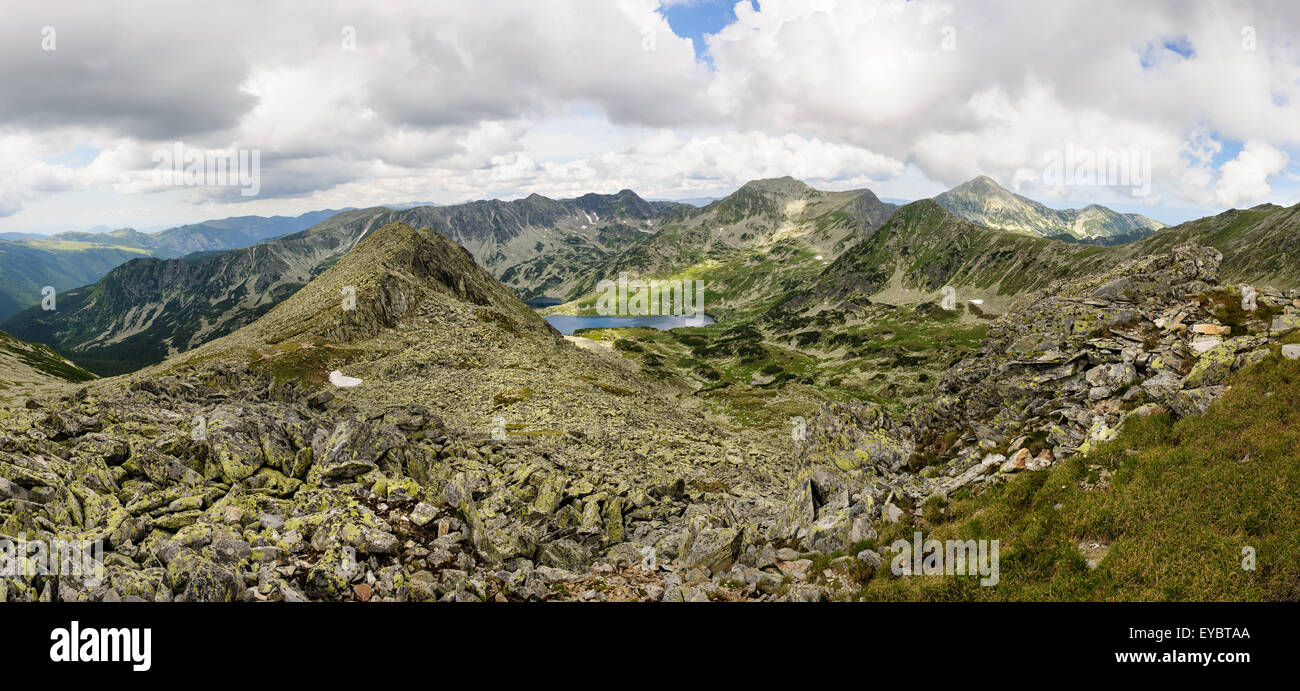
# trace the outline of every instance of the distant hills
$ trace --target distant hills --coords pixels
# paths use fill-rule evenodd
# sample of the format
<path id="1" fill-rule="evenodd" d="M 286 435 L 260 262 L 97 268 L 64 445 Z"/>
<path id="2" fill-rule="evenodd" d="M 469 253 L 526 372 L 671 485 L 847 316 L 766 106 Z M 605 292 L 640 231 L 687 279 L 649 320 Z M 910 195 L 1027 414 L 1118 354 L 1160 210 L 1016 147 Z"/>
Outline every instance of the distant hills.
<path id="1" fill-rule="evenodd" d="M 692 198 L 668 199 L 654 198 L 649 201 L 666 201 L 687 204 L 693 206 L 700 207 L 705 206 L 716 200 L 720 197 L 694 197 Z"/>
<path id="2" fill-rule="evenodd" d="M 1139 214 L 1124 214 L 1096 204 L 1079 209 L 1055 210 L 1031 199 L 1009 192 L 987 176 L 980 176 L 935 197 L 934 201 L 961 218 L 986 227 L 1039 237 L 1044 237 L 1095 244 L 1118 244 L 1140 240 L 1165 225 Z"/>
<path id="3" fill-rule="evenodd" d="M 123 228 L 105 232 L 72 231 L 45 236 L 21 233 L 6 233 L 0 241 L 0 318 L 9 316 L 23 308 L 40 302 L 42 288 L 49 285 L 61 291 L 93 283 L 113 268 L 135 258 L 149 256 L 166 258 L 178 257 L 195 252 L 224 250 L 246 247 L 265 239 L 303 230 L 335 214 L 337 210 L 319 210 L 295 216 L 244 216 L 213 220 L 179 226 L 152 233 L 143 233 L 130 228 Z"/>
<path id="4" fill-rule="evenodd" d="M 93 282 L 113 268 L 132 259 L 148 255 L 147 251 L 124 246 L 87 244 L 64 241 L 50 241 L 41 239 L 16 242 L 0 241 L 0 316 L 8 316 L 30 305 L 40 303 L 44 286 L 52 286 L 57 290 L 64 290 Z"/>
<path id="5" fill-rule="evenodd" d="M 1045 288 L 1055 280 L 1097 274 L 1126 259 L 1170 253 L 1176 245 L 1189 242 L 1216 248 L 1225 255 L 1219 273 L 1228 281 L 1283 288 L 1300 287 L 1300 204 L 1289 209 L 1266 204 L 1247 210 L 1232 210 L 1216 216 L 1158 230 L 1142 240 L 1115 246 L 1098 246 L 991 229 L 968 221 L 940 206 L 937 199 L 917 201 L 898 210 L 881 228 L 840 256 L 818 276 L 791 285 L 766 318 L 780 320 L 818 309 L 853 309 L 875 300 L 893 303 L 912 303 L 935 299 L 946 285 L 960 289 L 962 300 L 973 299 L 1005 305 L 1014 297 Z"/>
<path id="6" fill-rule="evenodd" d="M 823 192 L 789 177 L 751 181 L 724 198 L 666 219 L 660 232 L 608 258 L 578 284 L 584 296 L 578 305 L 553 309 L 557 312 L 591 307 L 596 282 L 626 272 L 643 277 L 689 276 L 709 283 L 706 301 L 711 314 L 738 308 L 749 308 L 781 293 L 784 285 L 798 277 L 816 273 L 866 233 L 884 223 L 897 207 L 880 201 L 870 190 Z"/>

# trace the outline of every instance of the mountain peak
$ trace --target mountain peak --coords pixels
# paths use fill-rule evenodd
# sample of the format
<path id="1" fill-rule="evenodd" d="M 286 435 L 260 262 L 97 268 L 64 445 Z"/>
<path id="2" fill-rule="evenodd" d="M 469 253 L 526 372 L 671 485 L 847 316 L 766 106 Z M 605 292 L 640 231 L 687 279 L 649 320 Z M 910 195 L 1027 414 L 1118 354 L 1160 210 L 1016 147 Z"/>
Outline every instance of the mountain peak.
<path id="1" fill-rule="evenodd" d="M 271 344 L 308 337 L 338 343 L 368 338 L 414 314 L 431 301 L 440 302 L 444 311 L 451 304 L 488 308 L 498 313 L 502 323 L 509 322 L 512 333 L 550 334 L 549 327 L 493 277 L 476 264 L 470 252 L 429 228 L 415 229 L 402 222 L 392 222 L 370 232 L 350 250 L 337 263 L 251 325 L 232 335 L 232 339 Z M 354 309 L 341 309 L 341 300 L 350 294 L 354 299 Z"/>
<path id="2" fill-rule="evenodd" d="M 597 214 L 602 218 L 608 218 L 614 216 L 623 216 L 635 219 L 650 219 L 658 216 L 659 212 L 654 206 L 630 189 L 624 189 L 614 194 L 588 193 L 572 200 L 580 209 Z"/>
<path id="3" fill-rule="evenodd" d="M 1001 185 L 994 179 L 986 175 L 980 175 L 956 187 L 952 191 L 964 191 L 977 192 L 986 194 L 999 193 L 1006 193 L 1010 194 L 1011 192 Z"/>
<path id="4" fill-rule="evenodd" d="M 756 179 L 748 182 L 741 186 L 738 191 L 745 191 L 771 193 L 788 195 L 793 194 L 805 194 L 817 191 L 805 183 L 790 176 L 783 176 L 776 178 Z"/>
<path id="5" fill-rule="evenodd" d="M 959 217 L 986 227 L 1027 235 L 1107 244 L 1141 239 L 1164 225 L 1137 214 L 1122 214 L 1095 203 L 1081 209 L 1053 209 L 1041 203 L 1005 189 L 990 177 L 981 175 L 935 197 L 934 201 Z"/>

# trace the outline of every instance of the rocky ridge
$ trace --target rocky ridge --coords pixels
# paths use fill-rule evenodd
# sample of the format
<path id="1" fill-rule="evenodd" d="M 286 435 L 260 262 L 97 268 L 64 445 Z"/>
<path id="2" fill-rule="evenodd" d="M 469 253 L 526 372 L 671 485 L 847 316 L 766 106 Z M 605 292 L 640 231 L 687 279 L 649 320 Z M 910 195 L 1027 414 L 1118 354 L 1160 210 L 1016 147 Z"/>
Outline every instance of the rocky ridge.
<path id="1" fill-rule="evenodd" d="M 780 537 L 800 541 L 804 548 L 828 553 L 872 536 L 881 522 L 897 522 L 906 510 L 919 513 L 926 502 L 966 488 L 977 492 L 1018 472 L 1041 470 L 1116 436 L 1128 418 L 1169 412 L 1178 417 L 1200 414 L 1223 392 L 1228 374 L 1266 358 L 1281 335 L 1300 327 L 1300 292 L 1264 290 L 1252 291 L 1216 282 L 1222 255 L 1216 250 L 1186 243 L 1167 254 L 1132 260 L 1094 277 L 1061 281 L 1023 299 L 992 325 L 980 351 L 952 366 L 936 386 L 933 398 L 896 422 L 879 406 L 859 403 L 831 404 L 809 423 Z"/>

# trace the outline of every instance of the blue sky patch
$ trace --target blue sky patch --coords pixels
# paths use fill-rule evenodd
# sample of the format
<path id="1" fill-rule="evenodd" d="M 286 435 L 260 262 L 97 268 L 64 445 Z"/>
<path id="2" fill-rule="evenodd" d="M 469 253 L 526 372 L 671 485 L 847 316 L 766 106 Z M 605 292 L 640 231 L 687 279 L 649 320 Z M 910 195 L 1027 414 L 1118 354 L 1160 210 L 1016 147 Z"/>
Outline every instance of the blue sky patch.
<path id="1" fill-rule="evenodd" d="M 45 163 L 52 165 L 63 165 L 78 168 L 88 166 L 97 156 L 102 149 L 91 147 L 83 146 L 80 146 L 68 152 L 55 156 L 42 159 Z"/>
<path id="2" fill-rule="evenodd" d="M 716 33 L 737 19 L 734 10 L 735 0 L 692 0 L 685 3 L 662 8 L 660 12 L 664 16 L 673 32 L 678 36 L 692 41 L 697 59 L 705 61 L 712 67 L 712 58 L 708 53 L 704 39 L 705 35 Z M 759 9 L 759 0 L 750 0 L 752 6 L 755 10 Z"/>
<path id="3" fill-rule="evenodd" d="M 1162 63 L 1193 59 L 1196 55 L 1195 49 L 1187 36 L 1180 36 L 1163 39 L 1157 43 L 1148 43 L 1140 58 L 1140 63 L 1144 69 L 1150 69 Z"/>
<path id="4" fill-rule="evenodd" d="M 1211 164 L 1216 170 L 1225 163 L 1237 157 L 1243 149 L 1244 143 L 1241 141 L 1228 140 L 1220 139 L 1216 134 L 1212 137 L 1221 144 L 1221 148 L 1211 159 Z"/>

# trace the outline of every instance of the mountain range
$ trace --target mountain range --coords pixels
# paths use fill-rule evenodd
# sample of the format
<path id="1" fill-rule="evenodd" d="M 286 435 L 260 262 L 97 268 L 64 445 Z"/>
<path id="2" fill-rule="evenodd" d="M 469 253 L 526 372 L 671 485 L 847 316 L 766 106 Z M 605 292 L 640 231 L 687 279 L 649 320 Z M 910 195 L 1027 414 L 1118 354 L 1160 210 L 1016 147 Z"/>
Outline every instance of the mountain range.
<path id="1" fill-rule="evenodd" d="M 993 229 L 958 216 L 940 202 L 960 199 L 965 214 L 988 218 L 1020 198 L 981 177 L 935 198 L 899 207 L 881 201 L 869 190 L 824 192 L 789 177 L 749 182 L 729 196 L 698 208 L 671 202 L 647 202 L 631 191 L 558 200 L 535 195 L 512 201 L 495 200 L 395 210 L 383 207 L 340 212 L 306 230 L 263 242 L 252 249 L 199 254 L 183 259 L 140 258 L 118 266 L 96 283 L 59 294 L 55 311 L 32 307 L 2 323 L 17 338 L 48 344 L 98 375 L 121 374 L 193 348 L 249 324 L 330 267 L 372 229 L 396 222 L 430 228 L 465 248 L 477 262 L 521 298 L 555 295 L 570 301 L 546 312 L 580 314 L 593 309 L 597 281 L 624 273 L 645 277 L 702 279 L 709 284 L 708 313 L 730 322 L 765 315 L 762 324 L 779 324 L 825 308 L 849 309 L 872 301 L 911 305 L 937 298 L 941 289 L 951 286 L 994 313 L 1025 292 L 1132 257 L 1169 250 L 1175 244 L 1192 240 L 1225 251 L 1224 276 L 1235 281 L 1294 285 L 1298 275 L 1295 208 L 1261 207 L 1154 231 L 1144 240 L 1109 247 L 1037 236 L 1025 228 Z M 1118 236 L 1133 224 L 1089 230 L 1074 240 Z M 1138 221 L 1098 208 L 1097 217 Z M 1039 234 L 1051 234 L 1037 214 Z M 167 237 L 187 236 L 178 229 Z"/>
<path id="2" fill-rule="evenodd" d="M 333 264 L 372 229 L 394 222 L 431 227 L 465 246 L 479 262 L 523 297 L 558 290 L 614 251 L 643 237 L 662 219 L 688 206 L 665 202 L 646 202 L 630 191 L 611 195 L 589 195 L 569 200 L 552 200 L 539 195 L 508 202 L 494 200 L 455 205 L 394 210 L 381 207 L 340 212 L 306 230 L 268 240 L 246 249 L 192 255 L 173 259 L 143 258 L 117 266 L 95 283 L 58 294 L 55 311 L 33 306 L 6 321 L 10 333 L 52 344 L 99 375 L 125 373 L 196 346 L 249 324 Z"/>
<path id="3" fill-rule="evenodd" d="M 578 282 L 568 296 L 577 298 L 572 304 L 548 309 L 549 314 L 590 310 L 594 302 L 593 290 L 600 279 L 612 279 L 625 272 L 643 277 L 708 279 L 710 313 L 726 314 L 730 309 L 750 310 L 783 291 L 786 284 L 800 277 L 814 274 L 866 234 L 883 224 L 897 207 L 880 201 L 870 190 L 820 191 L 791 177 L 751 181 L 727 197 L 663 220 L 662 229 L 600 262 Z"/>
<path id="4" fill-rule="evenodd" d="M 302 230 L 336 214 L 336 210 L 319 210 L 293 217 L 277 216 L 268 217 L 250 216 L 232 217 L 173 227 L 153 233 L 143 233 L 128 227 L 104 232 L 75 231 L 45 235 L 10 233 L 0 243 L 0 319 L 9 316 L 23 308 L 41 302 L 43 287 L 50 286 L 59 291 L 87 285 L 100 279 L 111 269 L 137 257 L 150 256 L 168 258 L 204 251 L 218 251 L 246 247 L 265 239 Z"/>

